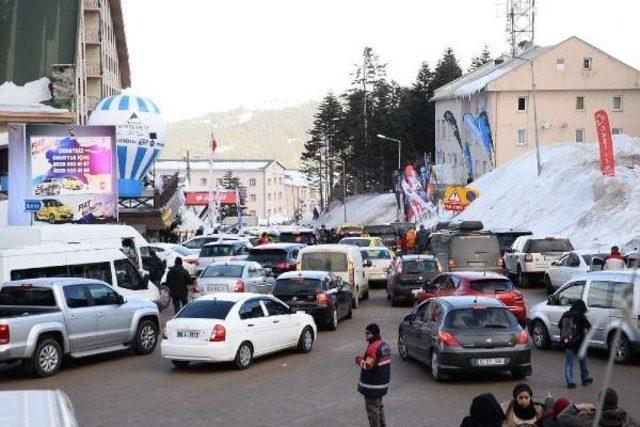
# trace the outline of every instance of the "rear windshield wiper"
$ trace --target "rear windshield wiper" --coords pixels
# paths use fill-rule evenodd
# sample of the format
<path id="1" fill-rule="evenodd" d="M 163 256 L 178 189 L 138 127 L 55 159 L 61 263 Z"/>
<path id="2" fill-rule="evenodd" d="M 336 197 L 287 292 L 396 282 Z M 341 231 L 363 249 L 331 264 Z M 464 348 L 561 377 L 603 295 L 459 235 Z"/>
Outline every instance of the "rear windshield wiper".
<path id="1" fill-rule="evenodd" d="M 509 328 L 509 326 L 508 325 L 500 324 L 485 324 L 484 327 L 487 328 Z"/>

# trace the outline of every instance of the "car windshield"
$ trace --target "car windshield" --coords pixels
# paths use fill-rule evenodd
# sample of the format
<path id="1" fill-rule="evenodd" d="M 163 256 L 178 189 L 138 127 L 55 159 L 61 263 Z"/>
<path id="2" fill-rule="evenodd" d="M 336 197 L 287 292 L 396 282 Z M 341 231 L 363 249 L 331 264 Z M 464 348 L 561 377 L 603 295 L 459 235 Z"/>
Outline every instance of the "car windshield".
<path id="1" fill-rule="evenodd" d="M 59 206 L 58 207 L 64 206 L 61 202 L 56 200 L 56 202 L 55 200 L 52 204 L 55 206 Z"/>
<path id="2" fill-rule="evenodd" d="M 366 257 L 370 259 L 391 259 L 391 255 L 389 251 L 385 250 L 367 249 L 369 250 L 363 250 L 362 252 L 364 256 L 366 253 Z"/>
<path id="3" fill-rule="evenodd" d="M 457 309 L 450 312 L 445 319 L 445 325 L 450 328 L 457 329 L 506 329 L 516 327 L 517 321 L 513 315 L 505 308 L 488 308 L 479 306 L 474 308 Z"/>
<path id="4" fill-rule="evenodd" d="M 452 255 L 461 252 L 465 254 L 482 253 L 499 253 L 499 248 L 497 238 L 493 235 L 488 234 L 486 235 L 464 235 L 451 237 L 451 247 Z"/>
<path id="5" fill-rule="evenodd" d="M 402 272 L 410 274 L 419 274 L 425 272 L 434 272 L 436 269 L 436 260 L 426 260 L 418 259 L 416 260 L 407 260 L 403 262 L 403 267 Z"/>
<path id="6" fill-rule="evenodd" d="M 528 249 L 527 252 L 537 253 L 550 252 L 566 252 L 571 251 L 574 249 L 572 245 L 568 239 L 535 239 L 529 241 Z"/>
<path id="7" fill-rule="evenodd" d="M 393 235 L 395 236 L 396 232 L 394 227 L 390 226 L 382 225 L 380 226 L 367 226 L 363 229 L 363 233 L 368 234 L 372 236 Z"/>
<path id="8" fill-rule="evenodd" d="M 317 291 L 321 289 L 321 281 L 319 280 L 303 278 L 289 278 L 285 279 L 280 279 L 276 281 L 273 291 L 274 295 L 283 294 L 315 293 Z"/>
<path id="9" fill-rule="evenodd" d="M 54 295 L 52 289 L 43 287 L 21 286 L 5 286 L 0 291 L 0 305 L 17 306 L 48 306 L 52 307 L 56 306 Z"/>
<path id="10" fill-rule="evenodd" d="M 172 250 L 183 256 L 189 256 L 193 254 L 193 251 L 185 247 L 181 246 L 174 246 L 170 248 L 172 249 Z"/>
<path id="11" fill-rule="evenodd" d="M 229 256 L 233 255 L 235 245 L 213 245 L 211 246 L 207 246 L 203 247 L 200 253 L 200 257 L 210 257 Z"/>
<path id="12" fill-rule="evenodd" d="M 599 254 L 584 254 L 583 257 L 587 265 L 590 265 L 592 258 L 596 257 L 601 259 L 604 260 L 610 255 L 605 253 L 601 253 Z"/>
<path id="13" fill-rule="evenodd" d="M 282 232 L 279 237 L 279 241 L 285 243 L 303 243 L 307 244 L 313 241 L 315 237 L 314 233 L 310 232 L 298 232 L 300 233 L 294 232 L 295 233 L 287 232 Z"/>
<path id="14" fill-rule="evenodd" d="M 203 278 L 229 277 L 232 278 L 241 277 L 243 272 L 244 266 L 240 265 L 211 265 L 205 268 L 200 277 Z"/>
<path id="15" fill-rule="evenodd" d="M 501 292 L 513 289 L 513 284 L 509 280 L 503 279 L 482 279 L 480 280 L 474 280 L 470 282 L 470 285 L 473 290 L 480 292 Z"/>
<path id="16" fill-rule="evenodd" d="M 347 261 L 347 255 L 344 253 L 336 252 L 311 252 L 301 255 L 301 268 L 304 270 L 324 271 L 339 272 L 344 272 L 348 270 Z"/>
<path id="17" fill-rule="evenodd" d="M 370 246 L 370 241 L 367 239 L 345 238 L 347 239 L 343 239 L 338 243 L 342 244 L 355 246 L 362 247 L 366 247 Z"/>
<path id="18" fill-rule="evenodd" d="M 231 301 L 215 300 L 195 300 L 185 306 L 178 314 L 175 318 L 190 318 L 213 319 L 224 320 L 235 303 Z"/>
<path id="19" fill-rule="evenodd" d="M 287 257 L 287 251 L 283 249 L 264 249 L 256 248 L 252 249 L 247 259 L 249 261 L 253 261 L 261 263 L 266 262 L 277 262 L 286 261 Z"/>

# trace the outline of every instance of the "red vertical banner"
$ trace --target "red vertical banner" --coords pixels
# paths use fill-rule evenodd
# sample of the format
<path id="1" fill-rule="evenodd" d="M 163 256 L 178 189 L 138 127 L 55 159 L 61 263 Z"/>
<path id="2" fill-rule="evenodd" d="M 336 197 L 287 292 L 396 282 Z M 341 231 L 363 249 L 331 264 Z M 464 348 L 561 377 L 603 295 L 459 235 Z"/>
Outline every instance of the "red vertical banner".
<path id="1" fill-rule="evenodd" d="M 601 171 L 603 175 L 614 176 L 614 157 L 611 130 L 607 114 L 604 110 L 600 110 L 595 113 L 595 119 L 599 145 L 600 163 Z"/>

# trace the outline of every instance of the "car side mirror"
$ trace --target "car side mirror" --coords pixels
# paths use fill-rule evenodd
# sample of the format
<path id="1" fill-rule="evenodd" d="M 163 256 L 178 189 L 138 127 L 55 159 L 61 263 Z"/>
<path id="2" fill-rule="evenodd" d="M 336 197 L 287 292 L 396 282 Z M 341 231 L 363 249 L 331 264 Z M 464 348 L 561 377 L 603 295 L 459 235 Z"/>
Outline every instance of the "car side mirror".
<path id="1" fill-rule="evenodd" d="M 405 317 L 405 321 L 412 323 L 415 319 L 415 313 L 410 313 Z"/>
<path id="2" fill-rule="evenodd" d="M 298 309 L 294 307 L 289 307 L 289 314 L 296 314 L 298 311 Z"/>
<path id="3" fill-rule="evenodd" d="M 556 266 L 559 264 L 555 261 L 554 260 L 551 264 L 551 266 Z"/>
<path id="4" fill-rule="evenodd" d="M 117 296 L 117 304 L 120 305 L 121 305 L 127 302 L 127 301 L 124 296 L 123 296 L 119 294 Z"/>
<path id="5" fill-rule="evenodd" d="M 370 259 L 367 259 L 364 263 L 364 267 L 366 267 L 367 268 L 372 266 L 372 263 Z"/>
<path id="6" fill-rule="evenodd" d="M 590 262 L 590 271 L 600 271 L 604 269 L 605 261 L 605 260 L 599 257 L 593 257 Z"/>
<path id="7" fill-rule="evenodd" d="M 549 295 L 547 299 L 548 306 L 549 305 L 557 305 L 558 301 L 557 297 L 554 295 Z"/>

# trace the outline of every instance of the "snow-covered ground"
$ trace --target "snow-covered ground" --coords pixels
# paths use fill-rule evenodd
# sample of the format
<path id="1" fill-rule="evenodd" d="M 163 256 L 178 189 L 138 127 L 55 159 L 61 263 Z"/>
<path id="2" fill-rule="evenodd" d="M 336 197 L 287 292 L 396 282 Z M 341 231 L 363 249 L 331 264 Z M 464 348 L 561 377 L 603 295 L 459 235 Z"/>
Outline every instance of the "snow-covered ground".
<path id="1" fill-rule="evenodd" d="M 2 200 L 4 201 L 0 201 L 0 227 L 4 227 L 7 226 L 8 218 L 8 200 Z"/>
<path id="2" fill-rule="evenodd" d="M 396 220 L 396 201 L 394 193 L 388 193 L 384 194 L 366 194 L 348 197 L 347 200 L 347 223 L 367 225 L 368 224 L 382 224 L 392 222 Z M 344 223 L 344 211 L 342 203 L 332 203 L 330 209 L 322 214 L 315 224 L 318 227 L 323 224 L 328 228 L 334 228 Z"/>

